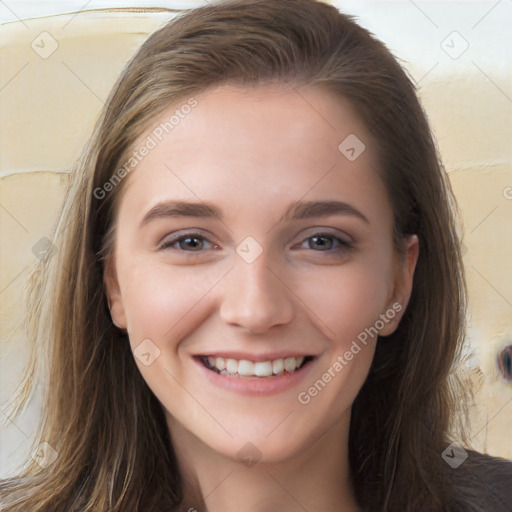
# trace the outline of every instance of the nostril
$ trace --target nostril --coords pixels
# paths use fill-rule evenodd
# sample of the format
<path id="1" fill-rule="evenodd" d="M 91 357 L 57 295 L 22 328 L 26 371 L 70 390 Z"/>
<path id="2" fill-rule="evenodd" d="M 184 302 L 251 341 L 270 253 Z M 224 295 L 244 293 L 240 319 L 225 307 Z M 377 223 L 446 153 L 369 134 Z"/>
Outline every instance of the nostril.
<path id="1" fill-rule="evenodd" d="M 504 380 L 509 383 L 512 383 L 512 345 L 507 345 L 499 352 L 498 357 L 498 368 L 501 375 Z"/>

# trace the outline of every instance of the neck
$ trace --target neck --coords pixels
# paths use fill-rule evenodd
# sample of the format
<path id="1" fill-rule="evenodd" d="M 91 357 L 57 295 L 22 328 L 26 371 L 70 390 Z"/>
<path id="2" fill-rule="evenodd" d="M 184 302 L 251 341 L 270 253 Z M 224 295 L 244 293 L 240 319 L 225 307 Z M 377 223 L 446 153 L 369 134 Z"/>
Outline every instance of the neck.
<path id="1" fill-rule="evenodd" d="M 212 449 L 172 419 L 168 418 L 174 449 L 185 485 L 182 511 L 187 512 L 233 512 L 242 510 L 246 512 L 300 512 L 318 510 L 325 512 L 356 512 L 360 510 L 356 503 L 349 477 L 348 450 L 348 432 L 350 416 L 350 410 L 344 418 L 317 439 L 308 441 L 303 449 L 285 460 L 267 461 L 263 453 L 258 463 L 250 460 L 242 461 L 226 456 Z"/>

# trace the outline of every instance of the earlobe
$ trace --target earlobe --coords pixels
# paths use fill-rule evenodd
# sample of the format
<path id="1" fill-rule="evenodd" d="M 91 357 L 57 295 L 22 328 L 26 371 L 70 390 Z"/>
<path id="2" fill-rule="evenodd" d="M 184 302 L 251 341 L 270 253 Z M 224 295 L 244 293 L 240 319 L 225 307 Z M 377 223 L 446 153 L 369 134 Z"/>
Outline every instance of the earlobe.
<path id="1" fill-rule="evenodd" d="M 121 329 L 126 329 L 127 324 L 121 295 L 113 258 L 109 257 L 104 263 L 103 278 L 104 286 L 112 320 L 115 326 Z"/>
<path id="2" fill-rule="evenodd" d="M 387 312 L 394 311 L 393 317 L 390 321 L 380 333 L 381 336 L 387 336 L 393 333 L 397 328 L 404 314 L 410 299 L 412 292 L 414 274 L 419 254 L 419 240 L 417 235 L 410 235 L 407 240 L 406 245 L 406 251 L 398 266 L 395 277 L 392 297 L 388 304 Z"/>

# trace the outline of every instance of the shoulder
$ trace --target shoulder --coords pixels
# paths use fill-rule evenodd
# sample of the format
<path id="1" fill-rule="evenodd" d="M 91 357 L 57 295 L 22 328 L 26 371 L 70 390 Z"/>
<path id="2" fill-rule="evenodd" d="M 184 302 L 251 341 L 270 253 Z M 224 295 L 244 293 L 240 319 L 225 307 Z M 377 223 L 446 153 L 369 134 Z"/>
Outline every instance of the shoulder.
<path id="1" fill-rule="evenodd" d="M 464 488 L 466 496 L 471 498 L 470 501 L 476 503 L 484 510 L 495 512 L 512 512 L 512 461 L 506 459 L 468 450 L 468 458 L 456 469 L 454 469 L 460 487 Z"/>

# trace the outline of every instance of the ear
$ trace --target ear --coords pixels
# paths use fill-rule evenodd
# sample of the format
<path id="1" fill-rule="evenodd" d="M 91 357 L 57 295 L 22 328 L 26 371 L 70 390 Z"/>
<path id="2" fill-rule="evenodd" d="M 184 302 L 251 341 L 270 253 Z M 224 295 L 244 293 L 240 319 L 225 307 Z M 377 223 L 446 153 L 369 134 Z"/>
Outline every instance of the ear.
<path id="1" fill-rule="evenodd" d="M 397 257 L 394 280 L 393 291 L 387 305 L 388 311 L 392 311 L 396 313 L 378 334 L 381 336 L 387 336 L 391 334 L 396 330 L 409 302 L 412 291 L 414 273 L 419 255 L 419 241 L 417 235 L 412 235 L 408 237 L 406 244 L 406 250 L 405 254 Z"/>
<path id="2" fill-rule="evenodd" d="M 124 308 L 113 257 L 109 256 L 104 264 L 103 279 L 109 307 L 113 323 L 120 329 L 126 329 L 127 325 Z"/>

